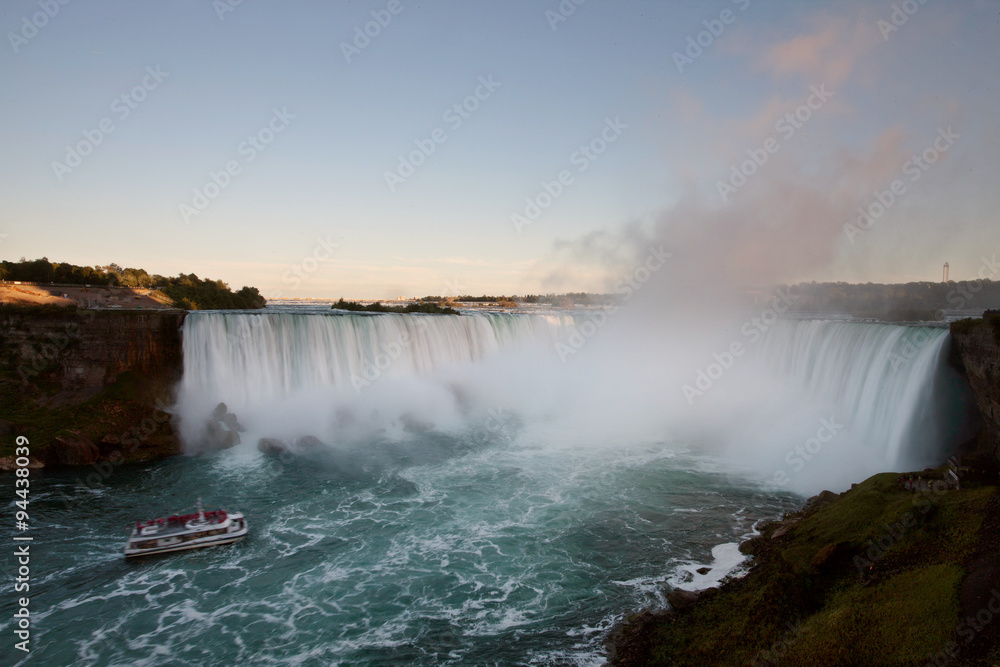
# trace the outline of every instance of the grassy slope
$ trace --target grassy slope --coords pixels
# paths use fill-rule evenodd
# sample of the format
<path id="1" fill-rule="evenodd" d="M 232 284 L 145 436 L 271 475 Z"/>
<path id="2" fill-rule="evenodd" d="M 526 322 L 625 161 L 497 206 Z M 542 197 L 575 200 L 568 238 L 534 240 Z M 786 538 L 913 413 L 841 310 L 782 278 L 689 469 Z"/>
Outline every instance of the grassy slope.
<path id="1" fill-rule="evenodd" d="M 783 537 L 769 539 L 778 526 L 772 523 L 750 547 L 757 554 L 757 563 L 750 575 L 704 595 L 690 610 L 657 618 L 643 630 L 652 654 L 645 660 L 631 660 L 623 664 L 694 665 L 745 665 L 770 659 L 781 665 L 924 665 L 929 654 L 941 650 L 953 637 L 960 618 L 958 593 L 966 563 L 976 549 L 985 506 L 996 489 L 988 487 L 945 492 L 940 495 L 908 492 L 896 484 L 896 473 L 873 476 L 828 505 L 804 515 Z M 867 550 L 881 539 L 885 549 L 873 548 L 870 568 L 853 557 L 868 558 Z"/>

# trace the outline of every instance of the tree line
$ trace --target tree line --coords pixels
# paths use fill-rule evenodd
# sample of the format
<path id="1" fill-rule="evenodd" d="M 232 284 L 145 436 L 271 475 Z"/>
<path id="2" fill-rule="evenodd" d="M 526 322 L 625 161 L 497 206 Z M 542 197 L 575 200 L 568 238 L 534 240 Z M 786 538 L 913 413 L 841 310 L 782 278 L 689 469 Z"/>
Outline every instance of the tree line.
<path id="1" fill-rule="evenodd" d="M 255 287 L 244 287 L 234 293 L 223 280 L 202 279 L 194 274 L 182 274 L 172 278 L 150 273 L 140 268 L 124 268 L 114 263 L 104 266 L 80 266 L 67 263 L 51 262 L 45 257 L 31 261 L 21 258 L 18 262 L 0 261 L 0 280 L 43 283 L 55 283 L 104 287 L 114 286 L 157 289 L 169 298 L 175 307 L 191 310 L 208 309 L 257 309 L 266 306 L 266 300 Z"/>
<path id="2" fill-rule="evenodd" d="M 973 281 L 949 282 L 916 282 L 901 284 L 804 283 L 790 287 L 795 299 L 792 311 L 809 312 L 841 313 L 861 317 L 874 317 L 892 319 L 936 319 L 935 315 L 938 311 L 995 308 L 1000 306 L 1000 282 L 987 279 Z"/>
<path id="3" fill-rule="evenodd" d="M 577 305 L 611 305 L 614 301 L 614 296 L 610 294 L 596 294 L 581 292 L 570 292 L 572 293 L 539 295 L 531 294 L 520 296 L 515 295 L 509 296 L 502 295 L 498 296 L 482 295 L 483 296 L 462 295 L 453 297 L 433 296 L 425 296 L 419 301 L 438 303 L 442 302 L 449 303 L 457 302 L 462 303 L 493 303 L 506 307 L 515 307 L 520 303 L 549 305 L 563 307 L 571 307 Z"/>

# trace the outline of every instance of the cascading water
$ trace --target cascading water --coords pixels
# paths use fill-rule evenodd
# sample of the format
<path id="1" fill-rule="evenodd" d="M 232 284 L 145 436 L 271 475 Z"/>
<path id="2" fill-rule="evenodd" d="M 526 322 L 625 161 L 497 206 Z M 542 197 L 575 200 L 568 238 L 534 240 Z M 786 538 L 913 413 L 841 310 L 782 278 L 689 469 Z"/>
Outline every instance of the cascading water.
<path id="1" fill-rule="evenodd" d="M 327 442 L 358 434 L 351 427 L 363 422 L 373 429 L 391 428 L 410 420 L 428 421 L 448 431 L 476 412 L 484 384 L 469 377 L 470 369 L 483 372 L 515 354 L 520 363 L 543 363 L 564 328 L 572 326 L 573 318 L 553 316 L 528 317 L 497 313 L 462 316 L 382 315 L 192 313 L 184 325 L 184 374 L 179 393 L 178 406 L 186 440 L 196 442 L 200 426 L 214 406 L 223 400 L 255 434 L 294 438 L 312 434 Z"/>
<path id="2" fill-rule="evenodd" d="M 946 356 L 948 336 L 947 329 L 838 322 L 803 321 L 784 323 L 775 329 L 764 344 L 767 364 L 812 395 L 826 398 L 833 403 L 872 441 L 884 443 L 882 460 L 891 467 L 915 458 L 927 463 L 929 458 L 942 453 L 941 446 L 951 433 L 947 420 L 954 402 L 941 390 L 954 388 L 949 380 L 941 381 L 948 373 Z"/>
<path id="3" fill-rule="evenodd" d="M 684 406 L 670 384 L 653 388 L 632 381 L 631 350 L 619 365 L 580 375 L 585 359 L 558 363 L 557 343 L 569 340 L 579 323 L 572 317 L 488 313 L 462 316 L 192 313 L 184 326 L 184 370 L 178 405 L 187 441 L 194 442 L 211 408 L 223 400 L 250 429 L 250 438 L 315 436 L 327 443 L 372 433 L 358 427 L 365 425 L 384 433 L 415 419 L 451 432 L 491 408 L 551 425 L 557 419 L 562 429 L 593 418 L 594 406 L 611 386 L 620 404 L 660 402 L 666 415 L 684 415 Z M 829 423 L 820 438 L 828 460 L 801 475 L 775 476 L 798 490 L 849 483 L 863 473 L 932 463 L 961 431 L 962 390 L 946 363 L 947 333 L 944 329 L 830 321 L 778 321 L 708 400 L 709 423 L 687 424 L 720 440 L 734 459 L 777 472 L 819 457 L 811 437 Z M 672 429 L 658 413 L 636 429 L 645 437 L 657 439 Z M 549 414 L 538 408 L 552 392 L 560 392 Z M 789 456 L 800 443 L 811 448 Z M 633 431 L 642 417 L 628 417 Z"/>
<path id="4" fill-rule="evenodd" d="M 968 400 L 962 379 L 947 363 L 949 331 L 940 328 L 829 321 L 779 321 L 762 339 L 753 361 L 736 383 L 745 395 L 755 391 L 765 396 L 755 396 L 744 424 L 745 432 L 728 450 L 745 463 L 754 457 L 757 470 L 773 470 L 776 483 L 812 493 L 823 487 L 839 490 L 873 473 L 890 470 L 911 470 L 938 464 L 948 450 L 974 434 L 972 418 L 967 413 Z"/>
<path id="5" fill-rule="evenodd" d="M 743 559 L 734 544 L 751 533 L 756 522 L 802 506 L 800 493 L 841 487 L 889 467 L 932 459 L 957 427 L 944 398 L 960 399 L 944 360 L 948 333 L 942 330 L 833 322 L 777 322 L 729 366 L 693 407 L 680 391 L 704 351 L 671 338 L 670 327 L 647 327 L 649 345 L 623 334 L 622 319 L 585 326 L 586 312 L 569 317 L 485 314 L 458 317 L 268 312 L 189 314 L 184 331 L 185 370 L 176 405 L 186 437 L 196 444 L 208 414 L 223 400 L 245 426 L 242 443 L 227 451 L 114 470 L 96 490 L 80 486 L 73 473 L 52 472 L 32 483 L 34 516 L 60 527 L 40 536 L 42 585 L 32 589 L 33 619 L 41 631 L 27 664 L 251 664 L 278 665 L 603 664 L 606 632 L 628 612 L 664 602 L 662 586 L 709 587 Z M 240 544 L 132 564 L 119 555 L 128 528 L 138 517 L 181 509 L 200 496 L 209 505 L 244 511 L 251 528 Z M 278 456 L 257 452 L 257 438 L 293 440 L 309 434 L 325 445 Z"/>
<path id="6" fill-rule="evenodd" d="M 377 315 L 308 315 L 284 313 L 261 315 L 236 313 L 190 313 L 185 325 L 184 342 L 185 371 L 184 390 L 196 388 L 224 392 L 234 400 L 246 401 L 283 396 L 297 391 L 339 386 L 360 386 L 377 378 L 426 374 L 444 366 L 478 362 L 502 349 L 551 346 L 563 325 L 572 322 L 571 318 L 490 314 L 463 316 Z"/>

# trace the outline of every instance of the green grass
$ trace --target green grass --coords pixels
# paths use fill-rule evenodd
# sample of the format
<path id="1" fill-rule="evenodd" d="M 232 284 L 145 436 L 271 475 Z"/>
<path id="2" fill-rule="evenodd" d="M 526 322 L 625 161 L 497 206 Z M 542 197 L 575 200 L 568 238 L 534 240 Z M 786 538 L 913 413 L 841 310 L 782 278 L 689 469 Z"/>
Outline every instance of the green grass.
<path id="1" fill-rule="evenodd" d="M 799 639 L 790 646 L 783 656 L 783 664 L 796 665 L 852 664 L 869 665 L 911 665 L 938 651 L 951 640 L 959 614 L 957 590 L 965 572 L 957 564 L 942 564 L 923 567 L 897 575 L 878 585 L 866 587 L 854 586 L 837 592 L 822 610 L 803 622 Z"/>
<path id="2" fill-rule="evenodd" d="M 765 658 L 768 651 L 780 649 L 779 665 L 918 665 L 928 654 L 941 650 L 950 639 L 959 620 L 958 592 L 964 573 L 964 565 L 976 549 L 985 506 L 997 489 L 986 487 L 922 494 L 901 489 L 894 472 L 872 476 L 835 501 L 805 515 L 782 537 L 771 540 L 776 525 L 767 526 L 752 547 L 757 558 L 750 575 L 707 593 L 688 611 L 666 616 L 651 630 L 652 646 L 649 665 L 746 665 Z M 855 555 L 872 566 L 855 568 Z M 815 559 L 821 551 L 830 556 L 825 560 Z M 881 540 L 881 547 L 867 550 Z"/>

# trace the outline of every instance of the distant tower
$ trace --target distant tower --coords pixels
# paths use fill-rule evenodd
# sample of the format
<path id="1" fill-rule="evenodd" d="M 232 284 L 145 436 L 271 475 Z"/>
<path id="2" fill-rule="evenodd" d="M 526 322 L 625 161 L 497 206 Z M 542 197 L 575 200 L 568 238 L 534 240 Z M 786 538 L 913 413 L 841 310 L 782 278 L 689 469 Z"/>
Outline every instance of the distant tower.
<path id="1" fill-rule="evenodd" d="M 943 267 L 943 282 L 948 284 L 949 280 L 949 264 L 946 262 Z"/>

